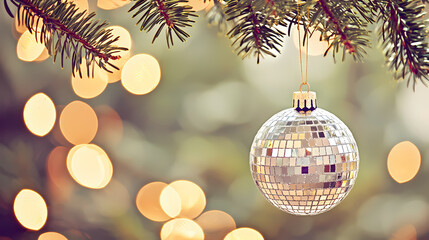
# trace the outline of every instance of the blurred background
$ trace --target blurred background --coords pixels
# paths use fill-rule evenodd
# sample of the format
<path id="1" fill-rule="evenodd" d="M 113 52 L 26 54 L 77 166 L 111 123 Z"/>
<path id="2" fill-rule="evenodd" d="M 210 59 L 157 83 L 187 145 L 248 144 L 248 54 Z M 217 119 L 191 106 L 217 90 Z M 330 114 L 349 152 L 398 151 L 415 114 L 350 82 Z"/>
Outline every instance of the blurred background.
<path id="1" fill-rule="evenodd" d="M 298 90 L 301 79 L 296 33 L 285 41 L 282 54 L 275 58 L 268 57 L 258 65 L 255 59 L 240 60 L 230 48 L 231 43 L 217 27 L 208 24 L 205 10 L 200 10 L 196 25 L 188 30 L 192 37 L 185 43 L 176 42 L 174 48 L 168 49 L 163 38 L 151 44 L 153 33 L 140 32 L 127 10 L 130 6 L 107 10 L 121 5 L 114 1 L 99 2 L 89 1 L 89 10 L 97 12 L 99 18 L 121 27 L 123 40 L 129 32 L 131 39 L 122 43 L 132 50 L 123 59 L 140 56 L 140 60 L 128 66 L 130 72 L 146 64 L 155 72 L 145 89 L 133 90 L 133 85 L 118 81 L 120 74 L 105 76 L 100 85 L 87 87 L 76 79 L 72 81 L 69 60 L 62 71 L 59 63 L 52 64 L 52 58 L 43 61 L 43 47 L 36 53 L 28 53 L 34 46 L 21 40 L 22 29 L 4 12 L 0 16 L 0 39 L 2 46 L 0 67 L 0 240 L 39 239 L 43 240 L 78 239 L 200 239 L 203 233 L 207 239 L 222 239 L 235 228 L 243 230 L 228 239 L 282 239 L 396 239 L 429 239 L 429 193 L 425 184 L 429 181 L 428 147 L 429 143 L 429 89 L 418 83 L 415 92 L 403 82 L 396 82 L 384 66 L 384 58 L 375 41 L 363 63 L 356 63 L 349 57 L 343 62 L 319 55 L 309 57 L 308 78 L 312 90 L 317 92 L 319 106 L 337 115 L 352 131 L 359 147 L 360 169 L 356 184 L 346 199 L 334 209 L 318 216 L 302 217 L 287 214 L 270 205 L 259 192 L 250 175 L 248 159 L 250 147 L 256 132 L 266 120 L 279 111 L 291 107 L 292 93 Z M 46 109 L 42 120 L 32 112 L 31 106 Z M 37 133 L 38 126 L 31 126 L 34 117 L 46 125 Z M 25 115 L 24 106 L 28 106 L 28 119 L 24 122 Z M 84 92 L 94 87 L 94 92 Z"/>

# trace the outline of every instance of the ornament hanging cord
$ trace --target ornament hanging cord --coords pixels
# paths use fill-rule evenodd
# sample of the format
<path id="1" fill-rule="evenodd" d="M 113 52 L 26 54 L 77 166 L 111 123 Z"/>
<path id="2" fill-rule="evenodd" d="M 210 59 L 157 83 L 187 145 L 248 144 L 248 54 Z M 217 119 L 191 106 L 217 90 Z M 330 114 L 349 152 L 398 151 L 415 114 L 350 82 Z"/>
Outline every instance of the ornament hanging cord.
<path id="1" fill-rule="evenodd" d="M 308 93 L 310 90 L 310 86 L 307 80 L 308 72 L 308 64 L 309 34 L 309 23 L 305 28 L 305 32 L 303 42 L 306 48 L 305 53 L 305 75 L 304 77 L 302 55 L 301 38 L 301 34 L 299 24 L 300 26 L 301 16 L 299 7 L 299 3 L 297 0 L 297 23 L 298 35 L 299 55 L 300 62 L 301 78 L 302 82 L 300 86 L 300 91 L 302 94 L 302 86 L 307 85 L 308 89 Z M 308 8 L 307 19 L 309 22 L 310 20 L 310 11 Z"/>

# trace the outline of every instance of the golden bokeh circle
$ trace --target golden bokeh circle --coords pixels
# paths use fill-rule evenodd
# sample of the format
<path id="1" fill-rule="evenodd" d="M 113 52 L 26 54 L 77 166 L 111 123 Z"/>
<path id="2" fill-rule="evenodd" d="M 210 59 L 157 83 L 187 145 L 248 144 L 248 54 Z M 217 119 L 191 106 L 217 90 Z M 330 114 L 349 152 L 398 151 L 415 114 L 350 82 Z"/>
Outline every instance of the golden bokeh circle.
<path id="1" fill-rule="evenodd" d="M 111 162 L 108 156 L 104 150 L 98 146 L 94 144 L 81 144 L 77 145 L 70 150 L 67 156 L 67 168 L 70 174 L 75 181 L 81 185 L 88 188 L 96 189 L 100 189 L 105 187 L 110 181 L 112 177 L 113 173 L 113 167 Z"/>
<path id="2" fill-rule="evenodd" d="M 136 205 L 140 213 L 147 218 L 153 221 L 161 222 L 172 218 L 166 214 L 161 205 L 160 197 L 162 192 L 168 185 L 162 182 L 151 182 L 141 188 L 137 194 L 136 199 Z"/>
<path id="3" fill-rule="evenodd" d="M 387 161 L 387 165 L 388 171 L 390 175 L 393 179 L 399 183 L 404 183 L 409 181 L 415 177 L 418 172 L 420 168 L 421 162 L 421 157 L 419 149 L 410 141 L 404 141 L 395 145 L 391 150 L 388 156 Z"/>
<path id="4" fill-rule="evenodd" d="M 20 37 L 17 44 L 17 55 L 20 60 L 28 62 L 31 62 L 37 59 L 43 52 L 45 48 L 45 46 L 43 43 L 36 41 L 34 34 L 30 33 L 27 29 Z"/>
<path id="5" fill-rule="evenodd" d="M 195 220 L 201 227 L 204 230 L 205 240 L 214 240 L 223 239 L 228 233 L 232 231 L 236 228 L 236 224 L 233 218 L 227 213 L 223 211 L 216 210 L 212 210 L 203 213 Z"/>
<path id="6" fill-rule="evenodd" d="M 236 229 L 227 234 L 227 236 L 223 239 L 226 240 L 264 240 L 264 239 L 261 233 L 260 234 L 257 230 L 250 228 L 240 228 Z"/>
<path id="7" fill-rule="evenodd" d="M 59 123 L 60 129 L 65 138 L 71 143 L 75 145 L 89 143 L 92 141 L 96 134 L 98 127 L 98 121 L 97 116 L 93 109 L 87 104 L 83 102 L 79 101 L 73 101 L 66 106 L 62 111 L 60 116 Z"/>
<path id="8" fill-rule="evenodd" d="M 104 10 L 111 10 L 119 8 L 124 6 L 130 3 L 132 1 L 130 0 L 98 0 L 97 3 L 97 7 L 98 7 Z"/>
<path id="9" fill-rule="evenodd" d="M 121 75 L 121 80 L 122 84 L 126 90 L 133 94 L 139 95 L 146 94 L 152 91 L 156 88 L 160 81 L 161 77 L 161 71 L 160 66 L 156 58 L 148 54 L 139 54 L 130 58 L 125 64 L 122 70 Z"/>
<path id="10" fill-rule="evenodd" d="M 67 238 L 63 235 L 59 233 L 55 232 L 46 232 L 42 234 L 41 234 L 38 239 L 39 240 L 67 240 Z"/>
<path id="11" fill-rule="evenodd" d="M 127 51 L 121 51 L 117 53 L 114 54 L 121 57 L 120 58 L 111 62 L 111 63 L 120 69 L 111 69 L 112 73 L 108 73 L 108 81 L 109 83 L 113 83 L 119 81 L 121 78 L 122 69 L 130 57 L 130 54 L 132 46 L 132 39 L 130 34 L 128 30 L 120 26 L 112 26 L 105 29 L 107 30 L 111 29 L 111 33 L 116 37 L 119 37 L 118 41 L 114 42 L 113 44 L 117 46 L 126 48 L 129 50 Z M 123 2 L 125 1 L 119 0 L 113 0 L 115 1 L 119 1 Z M 110 1 L 112 0 L 108 0 L 106 1 Z"/>
<path id="12" fill-rule="evenodd" d="M 42 196 L 38 193 L 32 190 L 28 189 L 24 189 L 19 192 L 15 198 L 13 206 L 14 212 L 17 219 L 22 226 L 28 229 L 36 231 L 40 229 L 45 225 L 48 215 L 48 211 L 46 203 Z"/>
<path id="13" fill-rule="evenodd" d="M 55 123 L 56 117 L 56 111 L 55 106 L 52 100 L 46 94 L 42 93 L 37 93 L 30 98 L 25 104 L 23 112 L 23 116 L 25 124 L 30 131 L 34 134 L 38 136 L 44 136 L 49 133 L 52 129 Z"/>
<path id="14" fill-rule="evenodd" d="M 201 227 L 195 222 L 189 219 L 183 218 L 176 218 L 164 224 L 161 230 L 160 234 L 161 240 L 204 240 L 204 233 Z"/>
<path id="15" fill-rule="evenodd" d="M 173 218 L 177 217 L 180 213 L 182 209 L 182 203 L 181 198 L 177 191 L 175 189 L 168 185 L 162 191 L 160 195 L 160 203 L 161 207 L 166 214 L 170 217 Z"/>
<path id="16" fill-rule="evenodd" d="M 179 180 L 173 182 L 169 185 L 177 192 L 180 197 L 181 203 L 181 210 L 178 216 L 181 217 L 192 219 L 196 217 L 201 214 L 204 209 L 206 205 L 206 198 L 204 193 L 202 189 L 196 184 L 190 181 L 184 180 Z"/>
<path id="17" fill-rule="evenodd" d="M 101 68 L 96 65 L 94 67 L 94 72 L 92 72 L 92 66 L 90 66 L 90 73 L 88 77 L 86 64 L 81 64 L 82 73 L 82 77 L 77 73 L 71 76 L 71 82 L 73 90 L 75 94 L 82 98 L 88 99 L 96 97 L 102 93 L 105 89 L 108 83 L 108 72 Z"/>
<path id="18" fill-rule="evenodd" d="M 215 0 L 188 0 L 188 2 L 182 3 L 179 4 L 182 5 L 186 5 L 191 6 L 193 11 L 199 11 L 203 10 L 209 6 L 210 2 L 212 2 Z"/>

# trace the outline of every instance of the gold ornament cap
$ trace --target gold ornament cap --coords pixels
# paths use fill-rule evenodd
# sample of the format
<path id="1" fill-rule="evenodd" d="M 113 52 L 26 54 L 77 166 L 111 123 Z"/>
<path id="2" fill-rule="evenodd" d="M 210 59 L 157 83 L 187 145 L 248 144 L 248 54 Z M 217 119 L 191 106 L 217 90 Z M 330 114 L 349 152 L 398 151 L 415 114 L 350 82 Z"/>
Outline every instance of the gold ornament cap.
<path id="1" fill-rule="evenodd" d="M 301 92 L 303 91 L 293 92 L 293 108 L 297 111 L 301 113 L 305 113 L 313 111 L 318 108 L 317 107 L 316 93 L 311 91 L 309 91 Z"/>

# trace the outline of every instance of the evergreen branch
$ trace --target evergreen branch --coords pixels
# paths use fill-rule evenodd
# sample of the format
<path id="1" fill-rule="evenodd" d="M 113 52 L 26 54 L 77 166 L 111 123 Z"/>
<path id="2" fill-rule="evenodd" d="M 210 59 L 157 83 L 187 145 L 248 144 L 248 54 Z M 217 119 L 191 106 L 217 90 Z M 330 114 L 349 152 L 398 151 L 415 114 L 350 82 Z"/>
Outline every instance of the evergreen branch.
<path id="1" fill-rule="evenodd" d="M 69 1 L 65 0 L 10 0 L 12 4 L 18 7 L 17 15 L 18 23 L 22 23 L 27 27 L 29 31 L 35 35 L 36 41 L 44 43 L 55 63 L 57 55 L 60 55 L 62 68 L 64 65 L 64 58 L 70 58 L 72 62 L 72 73 L 78 72 L 81 77 L 81 63 L 86 59 L 87 73 L 89 77 L 89 67 L 95 63 L 100 67 L 110 72 L 107 65 L 117 69 L 111 62 L 121 57 L 114 54 L 127 49 L 115 46 L 114 43 L 119 37 L 114 37 L 110 30 L 105 29 L 108 23 L 93 19 L 96 13 L 79 12 L 75 4 Z M 5 3 L 6 11 L 11 11 Z M 37 27 L 40 20 L 42 23 L 41 27 Z M 36 22 L 36 27 L 33 26 Z"/>
<path id="2" fill-rule="evenodd" d="M 190 27 L 195 21 L 189 18 L 191 17 L 197 17 L 191 9 L 191 7 L 186 5 L 187 0 L 137 0 L 128 12 L 136 11 L 132 17 L 134 18 L 140 15 L 142 15 L 137 22 L 140 26 L 140 31 L 144 30 L 148 32 L 152 30 L 155 27 L 159 27 L 158 28 L 153 38 L 152 43 L 157 39 L 163 29 L 166 27 L 165 31 L 167 46 L 173 45 L 173 32 L 180 41 L 184 42 L 190 35 L 181 28 Z"/>
<path id="3" fill-rule="evenodd" d="M 394 69 L 396 78 L 407 79 L 407 85 L 413 80 L 413 90 L 419 79 L 425 86 L 428 83 L 423 80 L 429 80 L 429 59 L 428 34 L 429 34 L 427 20 L 424 20 L 424 5 L 419 4 L 417 1 L 407 0 L 403 1 L 399 0 L 390 0 L 388 1 L 380 1 L 376 3 L 379 9 L 380 14 L 379 21 L 382 21 L 382 26 L 379 31 L 379 39 L 382 44 L 386 58 L 386 62 L 390 69 Z"/>
<path id="4" fill-rule="evenodd" d="M 367 37 L 369 33 L 365 30 L 367 26 L 367 19 L 362 20 L 355 11 L 359 12 L 358 6 L 360 2 L 347 0 L 345 1 L 318 0 L 315 8 L 320 7 L 322 13 L 317 23 L 312 23 L 316 25 L 322 24 L 322 28 L 318 27 L 325 35 L 324 40 L 331 41 L 330 45 L 325 53 L 325 57 L 330 49 L 333 49 L 334 58 L 336 53 L 340 49 L 340 43 L 343 47 L 343 59 L 344 59 L 346 51 L 352 55 L 356 61 L 356 59 L 361 59 L 366 52 L 363 48 L 369 45 Z"/>
<path id="5" fill-rule="evenodd" d="M 264 54 L 275 57 L 276 55 L 273 51 L 280 53 L 279 49 L 282 45 L 282 38 L 285 34 L 276 27 L 272 26 L 264 20 L 268 17 L 259 11 L 255 11 L 252 6 L 252 0 L 238 1 L 240 0 L 228 0 L 226 14 L 229 16 L 228 21 L 236 21 L 236 25 L 226 34 L 231 38 L 235 39 L 232 45 L 237 45 L 236 50 L 238 55 L 242 56 L 244 58 L 252 54 L 257 57 L 257 62 L 259 63 L 261 57 L 264 57 Z M 287 25 L 285 21 L 281 20 L 277 24 L 286 27 Z"/>

